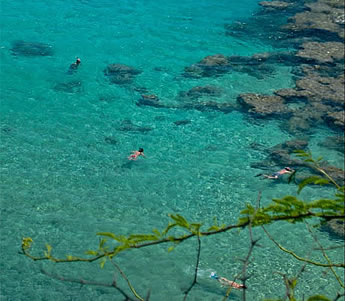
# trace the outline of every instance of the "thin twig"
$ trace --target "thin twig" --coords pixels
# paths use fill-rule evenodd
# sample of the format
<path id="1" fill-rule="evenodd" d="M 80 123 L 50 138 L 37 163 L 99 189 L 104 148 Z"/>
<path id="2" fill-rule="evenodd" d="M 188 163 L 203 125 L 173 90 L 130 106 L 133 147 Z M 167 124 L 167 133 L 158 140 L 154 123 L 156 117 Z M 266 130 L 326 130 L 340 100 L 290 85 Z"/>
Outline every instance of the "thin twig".
<path id="1" fill-rule="evenodd" d="M 123 278 L 124 278 L 128 285 L 130 289 L 136 298 L 141 301 L 144 301 L 144 299 L 140 297 L 138 293 L 137 293 L 127 277 L 117 264 L 111 260 L 110 261 L 114 267 L 118 270 Z"/>
<path id="2" fill-rule="evenodd" d="M 323 256 L 326 260 L 330 266 L 330 268 L 335 277 L 340 285 L 340 286 L 344 288 L 344 285 L 340 278 L 334 269 L 331 261 L 327 255 L 323 247 L 319 241 L 316 236 L 312 231 L 308 223 L 306 222 L 305 221 L 308 230 L 314 240 L 318 245 L 321 250 Z"/>
<path id="3" fill-rule="evenodd" d="M 345 293 L 339 293 L 338 291 L 337 295 L 333 301 L 336 301 L 342 297 L 344 297 L 345 295 Z"/>
<path id="4" fill-rule="evenodd" d="M 330 250 L 341 248 L 344 249 L 345 247 L 345 245 L 340 245 L 338 246 L 332 246 L 325 248 L 324 247 L 323 250 Z M 315 250 L 322 250 L 322 249 L 323 248 L 318 248 L 316 247 L 312 249 Z"/>
<path id="5" fill-rule="evenodd" d="M 246 280 L 248 279 L 246 275 L 248 266 L 249 264 L 249 260 L 255 246 L 259 240 L 259 239 L 254 240 L 252 230 L 252 221 L 254 218 L 257 211 L 259 210 L 260 206 L 261 195 L 261 191 L 259 191 L 256 204 L 256 208 L 254 213 L 248 226 L 248 228 L 250 239 L 250 248 L 244 262 L 242 270 L 242 283 L 246 288 Z M 246 289 L 243 289 L 242 294 L 242 300 L 245 301 L 246 299 Z"/>
<path id="6" fill-rule="evenodd" d="M 294 277 L 289 279 L 286 274 L 283 274 L 279 272 L 275 272 L 283 276 L 286 289 L 286 296 L 289 300 L 294 301 L 296 300 L 294 296 L 294 289 L 296 284 L 297 284 L 297 280 L 300 276 L 305 270 L 307 263 L 304 263 L 297 275 Z M 304 294 L 303 296 L 303 301 L 304 299 Z M 296 283 L 293 283 L 295 282 L 296 280 Z"/>
<path id="7" fill-rule="evenodd" d="M 82 279 L 78 279 L 68 278 L 61 276 L 57 274 L 50 273 L 45 270 L 41 267 L 41 272 L 51 278 L 56 279 L 62 281 L 76 283 L 83 285 L 87 285 L 100 286 L 105 287 L 114 288 L 120 292 L 126 299 L 130 301 L 134 301 L 134 299 L 130 298 L 122 289 L 117 286 L 115 278 L 111 284 L 107 283 L 100 282 L 94 281 L 90 281 Z"/>
<path id="8" fill-rule="evenodd" d="M 306 258 L 303 258 L 299 256 L 292 251 L 285 248 L 276 241 L 269 233 L 265 228 L 264 226 L 261 226 L 271 241 L 283 251 L 291 255 L 295 258 L 300 261 L 306 262 L 313 265 L 317 266 L 326 267 L 338 267 L 345 268 L 345 264 L 343 263 L 339 263 L 325 264 L 313 261 Z"/>
<path id="9" fill-rule="evenodd" d="M 255 246 L 259 240 L 259 239 L 254 240 L 253 238 L 252 227 L 252 222 L 254 218 L 256 213 L 260 207 L 261 193 L 261 191 L 259 191 L 256 203 L 256 208 L 254 214 L 250 217 L 248 227 L 249 234 L 250 240 L 250 247 L 248 251 L 247 257 L 243 260 L 243 264 L 241 273 L 236 276 L 233 281 L 235 282 L 239 277 L 239 275 L 241 275 L 241 279 L 244 289 L 243 287 L 242 296 L 242 301 L 246 301 L 246 281 L 248 278 L 246 275 L 248 266 L 249 264 L 249 260 Z M 232 289 L 232 287 L 230 286 L 223 301 L 226 301 L 230 294 Z"/>
<path id="10" fill-rule="evenodd" d="M 197 235 L 198 246 L 197 255 L 197 259 L 195 268 L 194 277 L 193 281 L 190 287 L 189 287 L 185 293 L 185 295 L 183 300 L 185 301 L 187 298 L 188 293 L 190 292 L 193 287 L 197 282 L 197 278 L 198 268 L 200 260 L 201 246 L 201 242 L 200 237 L 201 236 Z"/>

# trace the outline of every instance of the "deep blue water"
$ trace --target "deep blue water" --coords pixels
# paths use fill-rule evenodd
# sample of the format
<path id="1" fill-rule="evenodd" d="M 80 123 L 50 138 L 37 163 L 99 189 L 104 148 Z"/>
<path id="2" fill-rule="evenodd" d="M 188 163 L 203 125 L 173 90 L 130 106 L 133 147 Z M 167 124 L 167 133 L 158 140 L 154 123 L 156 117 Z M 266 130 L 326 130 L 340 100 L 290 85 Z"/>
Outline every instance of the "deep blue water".
<path id="1" fill-rule="evenodd" d="M 79 254 L 88 249 L 96 249 L 98 242 L 97 231 L 109 231 L 121 234 L 149 232 L 154 228 L 162 229 L 169 222 L 167 213 L 178 213 L 193 221 L 205 221 L 209 226 L 215 216 L 222 223 L 234 224 L 245 203 L 255 203 L 258 191 L 262 191 L 262 202 L 267 203 L 274 197 L 295 193 L 297 188 L 283 181 L 274 183 L 254 177 L 259 171 L 250 165 L 265 158 L 268 153 L 251 148 L 254 142 L 267 148 L 297 137 L 283 130 L 279 119 L 255 123 L 237 110 L 228 113 L 170 108 L 140 107 L 136 105 L 141 91 L 157 95 L 163 103 L 173 107 L 181 103 L 179 93 L 196 86 L 213 85 L 222 89 L 222 95 L 213 101 L 234 104 L 239 94 L 248 92 L 270 94 L 276 89 L 294 87 L 291 67 L 276 65 L 270 75 L 262 79 L 241 72 L 231 72 L 219 77 L 185 78 L 182 70 L 209 55 L 217 54 L 245 56 L 263 52 L 277 51 L 270 42 L 250 36 L 238 38 L 225 35 L 225 25 L 238 21 L 247 22 L 259 8 L 258 0 L 230 1 L 158 1 L 51 1 L 1 1 L 1 8 L 1 202 L 1 291 L 0 300 L 121 300 L 120 294 L 110 289 L 78 285 L 51 279 L 38 272 L 41 266 L 69 277 L 111 281 L 114 272 L 110 264 L 102 271 L 97 264 L 56 265 L 33 262 L 19 254 L 21 237 L 30 236 L 36 241 L 32 252 L 41 252 L 46 242 L 53 245 L 55 255 Z M 169 253 L 166 246 L 132 251 L 119 255 L 117 261 L 142 296 L 151 288 L 151 300 L 181 300 L 184 291 L 192 280 L 196 253 L 196 242 L 189 241 Z M 232 231 L 222 236 L 203 238 L 198 285 L 192 291 L 189 300 L 221 300 L 225 290 L 209 277 L 210 270 L 231 278 L 241 270 L 240 258 L 247 252 L 249 243 L 247 231 Z M 249 267 L 248 300 L 282 296 L 285 291 L 283 281 L 276 271 L 293 275 L 302 265 L 277 249 L 259 229 L 254 234 L 262 237 L 263 247 L 254 251 L 254 263 Z M 318 253 L 308 254 L 313 244 L 303 225 L 292 226 L 283 223 L 269 228 L 279 241 L 299 254 L 322 260 Z M 320 293 L 335 295 L 340 288 L 329 273 L 323 276 L 318 268 L 308 268 L 302 276 L 296 290 L 299 296 Z M 125 64 L 142 71 L 129 86 L 111 84 L 102 71 L 111 63 Z M 330 151 L 318 144 L 333 133 L 328 128 L 317 128 L 309 138 L 309 147 L 316 156 L 327 152 L 327 160 L 340 168 L 344 160 L 339 153 Z M 52 56 L 17 56 L 10 50 L 16 40 L 51 44 Z M 147 157 L 128 164 L 127 155 L 142 146 Z M 80 56 L 82 63 L 75 74 L 67 75 L 67 69 Z M 318 239 L 327 245 L 336 244 L 326 232 L 318 232 Z M 302 197 L 310 199 L 328 191 L 306 189 Z M 342 253 L 337 249 L 329 254 L 336 261 L 342 259 Z M 240 293 L 235 291 L 230 300 L 240 300 Z M 174 122 L 188 119 L 188 124 L 178 126 Z M 130 121 L 131 131 L 124 128 Z"/>

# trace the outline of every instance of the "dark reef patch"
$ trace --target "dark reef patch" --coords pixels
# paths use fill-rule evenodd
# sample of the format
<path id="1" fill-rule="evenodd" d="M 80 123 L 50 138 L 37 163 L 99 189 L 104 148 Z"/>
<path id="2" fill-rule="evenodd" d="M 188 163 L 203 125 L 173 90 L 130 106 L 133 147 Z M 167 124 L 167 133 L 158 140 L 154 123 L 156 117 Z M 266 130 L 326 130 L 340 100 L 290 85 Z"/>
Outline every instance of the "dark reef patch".
<path id="1" fill-rule="evenodd" d="M 179 93 L 179 97 L 182 98 L 193 100 L 194 99 L 198 99 L 201 97 L 207 96 L 208 97 L 217 97 L 221 96 L 222 92 L 223 91 L 219 88 L 215 86 L 209 85 L 205 85 L 207 86 L 198 86 L 194 87 L 189 90 L 185 92 L 183 92 L 183 91 Z"/>
<path id="2" fill-rule="evenodd" d="M 131 84 L 136 75 L 140 74 L 142 72 L 132 67 L 122 64 L 109 64 L 104 71 L 105 77 L 106 75 L 109 79 L 111 83 L 119 85 Z"/>
<path id="3" fill-rule="evenodd" d="M 52 46 L 44 43 L 36 42 L 29 42 L 20 40 L 18 41 L 13 41 L 11 50 L 13 55 L 24 56 L 51 56 L 53 55 L 53 51 Z"/>
<path id="4" fill-rule="evenodd" d="M 321 226 L 321 231 L 324 231 L 329 233 L 331 237 L 335 238 L 336 239 L 345 239 L 345 227 L 344 220 L 342 219 L 333 219 L 328 221 Z"/>
<path id="5" fill-rule="evenodd" d="M 153 94 L 144 94 L 143 93 L 136 103 L 137 106 L 149 106 L 159 108 L 167 107 L 166 106 L 160 103 L 158 96 L 157 96 Z"/>
<path id="6" fill-rule="evenodd" d="M 340 152 L 342 154 L 344 154 L 344 143 L 345 143 L 343 134 L 342 136 L 338 135 L 340 136 L 335 136 L 327 137 L 321 142 L 318 143 L 318 145 L 326 148 Z"/>
<path id="7" fill-rule="evenodd" d="M 131 120 L 123 120 L 122 122 L 121 120 L 120 126 L 116 129 L 120 131 L 130 132 L 134 132 L 145 133 L 153 130 L 153 128 L 152 127 L 140 126 L 133 124 Z"/>
<path id="8" fill-rule="evenodd" d="M 108 136 L 104 137 L 104 139 L 105 143 L 113 145 L 117 144 L 118 142 L 115 137 L 111 136 Z"/>
<path id="9" fill-rule="evenodd" d="M 237 101 L 247 113 L 254 114 L 256 118 L 273 117 L 280 116 L 284 115 L 291 114 L 290 109 L 286 106 L 282 97 L 274 95 L 273 96 L 269 95 L 264 95 L 248 93 L 249 94 L 242 94 L 238 96 Z"/>
<path id="10" fill-rule="evenodd" d="M 73 81 L 64 82 L 56 84 L 53 88 L 54 90 L 67 93 L 78 93 L 82 91 L 82 84 L 81 82 L 77 80 L 73 80 Z"/>
<path id="11" fill-rule="evenodd" d="M 196 78 L 217 76 L 228 72 L 230 68 L 230 65 L 228 61 L 227 57 L 221 54 L 217 54 L 213 55 L 207 56 L 199 62 L 188 67 L 186 67 L 184 71 L 185 71 L 183 75 L 186 77 L 191 77 Z"/>
<path id="12" fill-rule="evenodd" d="M 177 126 L 190 124 L 192 122 L 189 120 L 177 120 L 179 121 L 175 121 L 174 124 Z"/>

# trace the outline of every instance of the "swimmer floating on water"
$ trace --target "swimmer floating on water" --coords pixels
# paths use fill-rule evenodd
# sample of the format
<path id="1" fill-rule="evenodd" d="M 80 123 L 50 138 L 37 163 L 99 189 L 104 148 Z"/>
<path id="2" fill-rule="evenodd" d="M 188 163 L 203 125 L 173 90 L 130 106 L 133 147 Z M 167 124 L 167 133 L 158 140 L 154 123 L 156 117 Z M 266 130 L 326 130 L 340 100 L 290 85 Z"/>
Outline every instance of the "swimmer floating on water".
<path id="1" fill-rule="evenodd" d="M 81 63 L 81 62 L 80 58 L 77 57 L 75 62 L 70 65 L 68 72 L 70 74 L 74 73 L 77 69 L 78 67 Z"/>
<path id="2" fill-rule="evenodd" d="M 128 160 L 138 160 L 136 159 L 140 156 L 146 157 L 143 152 L 144 152 L 144 149 L 143 148 L 139 148 L 139 150 L 137 151 L 132 151 L 132 153 L 128 158 Z"/>
<path id="3" fill-rule="evenodd" d="M 270 175 L 263 174 L 259 174 L 255 176 L 262 176 L 269 179 L 277 179 L 284 174 L 288 173 L 289 174 L 293 173 L 295 171 L 289 167 L 285 167 L 285 168 L 281 170 Z"/>
<path id="4" fill-rule="evenodd" d="M 216 280 L 222 284 L 224 286 L 229 286 L 238 289 L 246 289 L 247 287 L 242 284 L 239 284 L 233 281 L 229 280 L 224 277 L 220 277 L 214 272 L 212 272 L 210 276 L 211 278 Z"/>

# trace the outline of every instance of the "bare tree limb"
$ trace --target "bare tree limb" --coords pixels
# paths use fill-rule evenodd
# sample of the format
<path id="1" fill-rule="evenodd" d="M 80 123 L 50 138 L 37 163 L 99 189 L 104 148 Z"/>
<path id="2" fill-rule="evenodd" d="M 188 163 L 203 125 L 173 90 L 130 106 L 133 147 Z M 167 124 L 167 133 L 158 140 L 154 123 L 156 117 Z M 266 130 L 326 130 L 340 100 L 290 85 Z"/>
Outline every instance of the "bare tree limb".
<path id="1" fill-rule="evenodd" d="M 124 278 L 128 285 L 130 289 L 136 298 L 141 301 L 144 301 L 144 299 L 139 296 L 137 292 L 136 292 L 134 288 L 127 277 L 117 264 L 112 260 L 110 261 L 114 267 L 118 270 L 123 278 Z"/>
<path id="2" fill-rule="evenodd" d="M 336 301 L 340 299 L 340 298 L 345 296 L 345 293 L 339 293 L 338 291 L 337 295 L 333 301 Z"/>
<path id="3" fill-rule="evenodd" d="M 114 279 L 112 283 L 106 283 L 94 281 L 90 281 L 82 279 L 67 278 L 57 274 L 50 273 L 45 270 L 41 267 L 41 272 L 47 276 L 51 278 L 56 279 L 62 281 L 76 283 L 83 285 L 101 286 L 104 287 L 114 288 L 120 292 L 125 298 L 125 300 L 131 301 L 135 301 L 135 300 L 129 297 L 122 289 L 117 286 L 115 279 Z"/>
<path id="4" fill-rule="evenodd" d="M 255 216 L 255 214 L 260 207 L 261 193 L 261 191 L 259 191 L 256 203 L 256 209 L 253 215 L 250 219 L 249 221 L 248 228 L 250 240 L 250 245 L 247 256 L 246 257 L 243 261 L 243 264 L 241 273 L 236 276 L 233 281 L 235 282 L 237 279 L 241 279 L 244 288 L 242 292 L 242 301 L 246 301 L 246 281 L 248 278 L 246 274 L 249 263 L 249 260 L 255 246 L 259 240 L 259 239 L 255 240 L 253 239 L 252 228 L 252 221 Z M 232 289 L 232 287 L 230 286 L 223 301 L 226 301 L 230 294 Z"/>
<path id="5" fill-rule="evenodd" d="M 111 257 L 115 255 L 117 251 L 112 251 L 104 252 L 94 257 L 90 258 L 75 257 L 67 258 L 56 258 L 52 256 L 34 256 L 29 253 L 29 248 L 23 247 L 23 243 L 22 245 L 21 254 L 23 254 L 35 261 L 50 260 L 56 263 L 75 262 L 93 262 L 105 257 Z M 333 219 L 345 218 L 345 215 L 324 215 L 319 213 L 307 212 L 308 213 L 298 214 L 294 216 L 286 215 L 279 215 L 271 216 L 270 224 L 277 221 L 292 220 L 297 220 L 310 217 L 316 217 L 323 218 L 328 220 Z M 169 243 L 173 242 L 178 243 L 182 242 L 196 236 L 195 232 L 190 234 L 172 238 L 170 237 L 143 243 L 128 245 L 126 249 L 137 249 L 141 248 L 160 244 L 165 243 Z M 248 226 L 250 222 L 249 218 L 247 221 L 237 224 L 233 225 L 229 225 L 220 229 L 211 231 L 204 232 L 200 232 L 200 235 L 204 236 L 208 236 L 217 234 L 238 228 L 244 228 Z M 345 265 L 341 265 L 341 267 L 345 267 Z"/>
<path id="6" fill-rule="evenodd" d="M 345 268 L 345 264 L 343 263 L 339 263 L 325 264 L 313 261 L 299 256 L 292 251 L 285 248 L 276 241 L 269 233 L 265 228 L 263 225 L 262 227 L 264 231 L 272 242 L 280 249 L 285 252 L 291 255 L 295 258 L 300 261 L 306 262 L 313 265 L 317 266 L 326 267 L 338 267 Z"/>
<path id="7" fill-rule="evenodd" d="M 342 288 L 344 288 L 344 285 L 340 278 L 334 269 L 333 265 L 331 261 L 327 255 L 323 247 L 320 243 L 316 236 L 312 231 L 308 223 L 306 222 L 305 221 L 308 230 L 314 240 L 318 245 L 322 252 L 323 256 L 326 260 L 330 266 L 329 267 L 331 270 L 333 274 Z"/>
<path id="8" fill-rule="evenodd" d="M 344 249 L 345 247 L 345 245 L 340 245 L 338 246 L 332 246 L 325 248 L 324 247 L 323 250 L 330 250 L 341 248 Z M 323 248 L 315 248 L 317 247 L 313 248 L 313 250 L 322 250 L 322 249 Z"/>
<path id="9" fill-rule="evenodd" d="M 197 235 L 198 246 L 197 253 L 197 259 L 195 268 L 194 277 L 193 281 L 191 285 L 187 290 L 185 293 L 184 299 L 183 300 L 185 301 L 187 298 L 188 293 L 190 292 L 193 287 L 197 282 L 197 278 L 198 268 L 200 260 L 201 246 L 201 242 L 200 237 L 201 236 Z"/>

